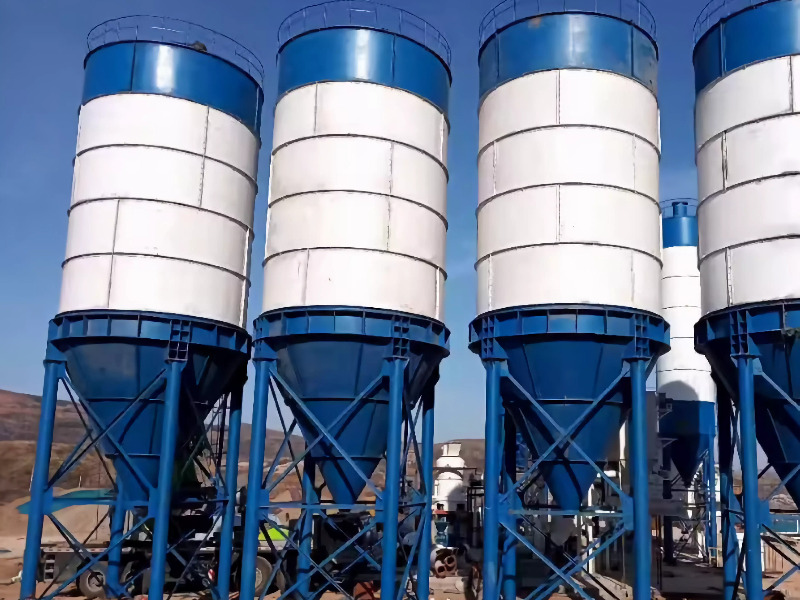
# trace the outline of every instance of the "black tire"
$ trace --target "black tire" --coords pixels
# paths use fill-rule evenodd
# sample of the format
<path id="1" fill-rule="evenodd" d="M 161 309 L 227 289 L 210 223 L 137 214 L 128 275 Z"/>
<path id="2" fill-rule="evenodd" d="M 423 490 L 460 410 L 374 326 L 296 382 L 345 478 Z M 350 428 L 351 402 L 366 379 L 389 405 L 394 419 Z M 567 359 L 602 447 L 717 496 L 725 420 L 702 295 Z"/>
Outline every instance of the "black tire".
<path id="1" fill-rule="evenodd" d="M 255 598 L 259 598 L 265 590 L 273 571 L 273 566 L 264 556 L 257 556 L 255 562 Z"/>
<path id="2" fill-rule="evenodd" d="M 105 592 L 106 570 L 103 565 L 95 565 L 83 572 L 78 579 L 77 583 L 80 593 L 88 600 L 102 599 L 105 598 Z"/>

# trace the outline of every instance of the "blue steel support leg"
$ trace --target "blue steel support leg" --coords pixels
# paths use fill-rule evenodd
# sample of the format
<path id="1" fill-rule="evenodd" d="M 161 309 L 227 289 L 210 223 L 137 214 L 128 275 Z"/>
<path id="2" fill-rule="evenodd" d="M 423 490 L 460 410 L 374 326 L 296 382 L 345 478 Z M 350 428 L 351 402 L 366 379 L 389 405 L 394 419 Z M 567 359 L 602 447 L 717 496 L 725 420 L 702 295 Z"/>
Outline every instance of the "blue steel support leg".
<path id="1" fill-rule="evenodd" d="M 707 545 L 709 556 L 709 561 L 712 565 L 716 565 L 718 539 L 717 532 L 717 514 L 716 491 L 716 477 L 714 443 L 714 438 L 712 437 L 707 450 L 706 459 L 706 466 L 704 469 L 704 474 L 707 493 L 706 515 L 708 531 L 707 536 Z"/>
<path id="2" fill-rule="evenodd" d="M 263 360 L 255 360 L 256 371 L 251 436 L 245 520 L 241 566 L 241 599 L 252 599 L 255 594 L 255 567 L 259 543 L 260 516 L 262 481 L 265 448 L 267 408 L 269 400 L 269 386 L 271 361 Z"/>
<path id="3" fill-rule="evenodd" d="M 313 528 L 313 512 L 307 507 L 302 510 L 300 531 L 299 550 L 297 561 L 297 579 L 298 583 L 297 594 L 300 598 L 306 599 L 311 597 L 311 581 L 313 570 L 311 559 Z M 308 455 L 304 460 L 302 483 L 302 494 L 303 502 L 306 506 L 318 503 L 314 486 L 315 476 L 315 466 L 312 458 Z"/>
<path id="4" fill-rule="evenodd" d="M 759 600 L 763 599 L 761 553 L 761 524 L 759 513 L 757 447 L 755 424 L 753 359 L 749 357 L 738 357 L 737 362 L 739 382 L 739 432 L 741 443 L 741 463 L 743 484 L 744 542 L 746 576 L 745 581 L 747 600 Z"/>
<path id="5" fill-rule="evenodd" d="M 225 464 L 225 492 L 226 496 L 220 531 L 219 550 L 219 559 L 217 571 L 217 591 L 220 598 L 227 600 L 230 591 L 234 528 L 236 505 L 239 453 L 243 394 L 244 374 L 241 381 L 237 383 L 230 396 L 230 411 L 228 419 L 228 445 Z"/>
<path id="6" fill-rule="evenodd" d="M 422 517 L 422 522 L 419 531 L 420 539 L 418 547 L 417 568 L 417 600 L 428 600 L 430 591 L 429 582 L 431 566 L 430 558 L 432 543 L 431 521 L 432 517 L 433 466 L 434 460 L 434 386 L 438 373 L 422 395 L 422 447 L 421 452 L 422 474 L 422 481 L 426 503 Z"/>
<path id="7" fill-rule="evenodd" d="M 738 565 L 738 543 L 731 510 L 733 499 L 733 452 L 734 448 L 731 428 L 732 422 L 732 406 L 730 397 L 720 383 L 716 381 L 717 389 L 717 398 L 720 477 L 720 500 L 722 539 L 723 582 L 723 600 L 733 600 L 736 595 L 736 581 Z"/>
<path id="8" fill-rule="evenodd" d="M 633 600 L 649 600 L 651 596 L 651 528 L 649 508 L 648 453 L 647 424 L 646 360 L 636 360 L 631 363 L 632 408 L 631 421 L 631 443 L 630 454 L 634 511 L 634 561 L 635 569 L 633 591 Z"/>
<path id="9" fill-rule="evenodd" d="M 23 561 L 23 574 L 20 595 L 21 599 L 34 598 L 36 591 L 36 583 L 41 545 L 41 540 L 49 474 L 58 385 L 63 363 L 50 361 L 45 361 L 45 375 L 34 467 L 31 483 L 31 499 L 29 504 L 26 543 Z"/>
<path id="10" fill-rule="evenodd" d="M 502 588 L 504 600 L 515 600 L 517 596 L 516 584 L 517 550 L 517 540 L 509 531 L 504 530 L 503 534 L 502 557 Z M 502 471 L 503 491 L 507 493 L 514 488 L 516 481 L 516 429 L 509 413 L 505 411 L 503 419 L 504 429 L 504 463 Z M 511 493 L 503 512 L 508 526 L 516 529 L 519 519 L 509 511 L 519 508 L 516 493 Z"/>
<path id="11" fill-rule="evenodd" d="M 122 542 L 124 535 L 125 518 L 127 513 L 125 505 L 124 493 L 121 478 L 116 481 L 117 495 L 114 505 L 111 509 L 109 548 L 106 576 L 106 598 L 118 598 L 123 597 L 123 588 L 121 584 Z"/>
<path id="12" fill-rule="evenodd" d="M 663 531 L 664 559 L 667 564 L 672 564 L 674 561 L 674 554 L 673 521 L 672 516 L 663 516 Z M 672 488 L 671 479 L 669 475 L 663 483 L 663 498 L 667 500 L 672 500 Z M 670 472 L 671 462 L 671 455 L 668 447 L 663 448 L 663 455 L 662 460 L 665 471 Z"/>
<path id="13" fill-rule="evenodd" d="M 383 528 L 381 578 L 381 599 L 386 600 L 397 600 L 396 579 L 396 570 L 400 483 L 402 451 L 403 409 L 404 380 L 406 359 L 395 358 L 391 361 L 388 437 L 386 456 L 386 468 L 385 485 L 383 493 Z"/>
<path id="14" fill-rule="evenodd" d="M 172 494 L 172 484 L 177 436 L 179 424 L 178 419 L 182 372 L 185 362 L 169 361 L 168 366 L 167 384 L 164 399 L 164 415 L 162 425 L 161 453 L 159 462 L 158 485 L 156 492 L 156 512 L 154 526 L 152 553 L 150 569 L 151 576 L 148 600 L 162 600 L 165 585 L 167 556 Z"/>
<path id="15" fill-rule="evenodd" d="M 501 411 L 500 380 L 501 365 L 499 361 L 487 361 L 486 366 L 487 375 L 486 386 L 485 450 L 484 540 L 483 579 L 483 600 L 498 600 L 500 596 L 498 584 L 498 575 L 499 559 L 498 555 L 499 533 L 499 491 L 501 459 L 500 448 L 500 423 L 499 419 Z"/>

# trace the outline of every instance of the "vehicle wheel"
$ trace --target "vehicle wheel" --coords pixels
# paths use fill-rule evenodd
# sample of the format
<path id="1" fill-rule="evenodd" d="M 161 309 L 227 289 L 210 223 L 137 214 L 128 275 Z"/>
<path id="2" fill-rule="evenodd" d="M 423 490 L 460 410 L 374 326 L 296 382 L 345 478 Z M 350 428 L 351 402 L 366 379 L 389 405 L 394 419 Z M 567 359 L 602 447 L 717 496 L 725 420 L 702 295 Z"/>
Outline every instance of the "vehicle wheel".
<path id="1" fill-rule="evenodd" d="M 81 594 L 88 600 L 92 600 L 100 598 L 105 598 L 105 568 L 100 565 L 96 565 L 85 571 L 78 579 L 78 588 Z"/>
<path id="2" fill-rule="evenodd" d="M 273 568 L 271 563 L 264 556 L 257 556 L 255 563 L 255 597 L 258 598 L 263 593 L 272 574 Z"/>

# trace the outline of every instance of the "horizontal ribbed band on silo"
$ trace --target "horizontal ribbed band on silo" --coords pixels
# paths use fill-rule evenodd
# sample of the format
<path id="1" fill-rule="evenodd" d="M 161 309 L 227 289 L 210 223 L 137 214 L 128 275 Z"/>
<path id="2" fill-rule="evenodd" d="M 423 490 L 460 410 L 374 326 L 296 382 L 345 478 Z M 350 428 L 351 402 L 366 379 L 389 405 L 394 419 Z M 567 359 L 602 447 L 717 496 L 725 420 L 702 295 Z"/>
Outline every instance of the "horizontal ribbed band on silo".
<path id="1" fill-rule="evenodd" d="M 774 58 L 800 54 L 800 2 L 793 0 L 772 0 L 726 15 L 705 31 L 695 45 L 693 57 L 695 72 L 695 86 L 698 93 L 727 74 L 743 67 Z M 707 27 L 705 13 L 700 15 L 696 28 L 696 33 L 703 31 L 699 26 Z M 713 16 L 719 13 L 711 11 L 715 6 L 724 7 L 718 2 L 710 5 L 708 14 Z"/>
<path id="2" fill-rule="evenodd" d="M 502 84 L 530 73 L 561 69 L 585 69 L 611 72 L 639 81 L 655 94 L 657 90 L 657 74 L 658 52 L 655 41 L 636 25 L 614 17 L 596 14 L 563 13 L 541 15 L 516 21 L 493 34 L 482 46 L 479 57 L 481 98 Z"/>
<path id="3" fill-rule="evenodd" d="M 167 43 L 126 41 L 101 46 L 92 51 L 85 59 L 85 75 L 82 105 L 98 97 L 127 93 L 163 95 L 187 100 L 216 109 L 237 119 L 249 128 L 255 135 L 259 135 L 263 94 L 260 84 L 252 76 L 233 64 L 212 54 L 192 48 Z"/>
<path id="4" fill-rule="evenodd" d="M 446 115 L 448 108 L 451 77 L 448 67 L 435 53 L 419 43 L 390 32 L 358 27 L 339 27 L 309 32 L 291 39 L 283 45 L 278 54 L 278 98 L 297 88 L 318 82 L 368 82 L 405 90 L 430 102 Z"/>

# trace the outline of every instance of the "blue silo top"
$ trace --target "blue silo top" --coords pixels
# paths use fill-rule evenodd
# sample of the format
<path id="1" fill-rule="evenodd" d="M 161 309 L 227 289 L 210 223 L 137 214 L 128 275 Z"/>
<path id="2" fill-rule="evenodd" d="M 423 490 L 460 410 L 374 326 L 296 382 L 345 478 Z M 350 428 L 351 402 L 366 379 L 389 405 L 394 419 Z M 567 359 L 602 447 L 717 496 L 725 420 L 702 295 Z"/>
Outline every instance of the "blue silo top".
<path id="1" fill-rule="evenodd" d="M 480 37 L 479 65 L 480 69 L 480 95 L 482 99 L 490 92 L 504 83 L 530 73 L 558 69 L 590 69 L 612 72 L 637 80 L 656 94 L 658 51 L 655 39 L 656 27 L 652 13 L 638 0 L 599 0 L 590 6 L 579 0 L 505 0 L 492 9 L 482 20 L 479 31 Z"/>
<path id="2" fill-rule="evenodd" d="M 159 17 L 137 15 L 106 21 L 91 30 L 87 38 L 89 51 L 84 62 L 85 75 L 82 105 L 98 97 L 123 93 L 157 94 L 189 100 L 221 111 L 239 120 L 258 136 L 263 102 L 262 80 L 263 68 L 260 62 L 251 52 L 228 37 L 189 22 Z"/>
<path id="3" fill-rule="evenodd" d="M 693 56 L 696 92 L 700 91 L 732 71 L 762 61 L 785 56 L 800 54 L 800 2 L 793 0 L 712 0 L 703 9 L 695 22 L 694 31 L 695 46 Z"/>
<path id="4" fill-rule="evenodd" d="M 309 84 L 334 81 L 340 82 L 355 81 L 371 82 L 408 91 L 432 103 L 447 115 L 451 77 L 449 68 L 450 48 L 442 34 L 434 27 L 412 13 L 379 3 L 350 0 L 337 0 L 301 9 L 287 17 L 278 30 L 278 99 L 290 91 Z"/>
<path id="5" fill-rule="evenodd" d="M 696 200 L 692 199 L 667 200 L 664 207 L 662 218 L 662 235 L 664 248 L 679 246 L 698 246 L 698 228 L 696 212 Z"/>

